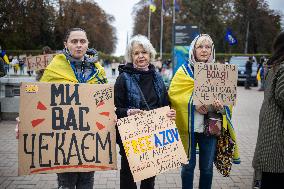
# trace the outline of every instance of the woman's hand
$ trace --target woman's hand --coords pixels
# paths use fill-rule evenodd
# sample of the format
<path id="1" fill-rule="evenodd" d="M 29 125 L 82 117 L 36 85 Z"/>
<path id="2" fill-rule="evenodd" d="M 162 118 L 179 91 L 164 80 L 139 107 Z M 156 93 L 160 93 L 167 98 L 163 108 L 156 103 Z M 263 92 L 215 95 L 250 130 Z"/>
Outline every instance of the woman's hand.
<path id="1" fill-rule="evenodd" d="M 20 120 L 18 116 L 16 119 L 17 122 L 15 130 L 16 134 L 16 139 L 19 139 L 19 126 Z"/>
<path id="2" fill-rule="evenodd" d="M 196 108 L 195 106 L 196 111 L 200 113 L 201 114 L 207 114 L 208 112 L 208 110 L 207 105 L 202 105 L 204 104 L 200 105 L 196 105 Z"/>
<path id="3" fill-rule="evenodd" d="M 114 114 L 113 121 L 114 124 L 117 124 L 118 118 L 117 120 L 117 116 L 118 115 Z"/>
<path id="4" fill-rule="evenodd" d="M 116 109 L 118 108 L 114 107 L 114 114 L 113 121 L 116 125 L 118 118 L 117 120 Z"/>
<path id="5" fill-rule="evenodd" d="M 217 111 L 221 111 L 223 109 L 223 105 L 220 100 L 214 100 L 213 104 L 212 104 L 214 109 Z"/>
<path id="6" fill-rule="evenodd" d="M 127 113 L 128 116 L 137 114 L 138 113 L 143 113 L 143 110 L 137 109 L 129 109 L 128 108 Z"/>
<path id="7" fill-rule="evenodd" d="M 196 105 L 196 111 L 200 113 L 201 114 L 207 114 L 208 112 L 208 110 L 207 105 Z"/>
<path id="8" fill-rule="evenodd" d="M 174 109 L 170 109 L 170 111 L 166 114 L 168 118 L 169 117 L 171 120 L 175 120 L 176 118 L 176 111 Z"/>

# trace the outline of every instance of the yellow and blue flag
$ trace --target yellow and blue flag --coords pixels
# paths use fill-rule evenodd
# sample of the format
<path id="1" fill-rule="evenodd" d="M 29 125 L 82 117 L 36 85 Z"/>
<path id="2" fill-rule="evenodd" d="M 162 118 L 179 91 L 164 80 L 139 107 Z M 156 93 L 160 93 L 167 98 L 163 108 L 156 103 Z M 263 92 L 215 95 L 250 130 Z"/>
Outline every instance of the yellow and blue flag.
<path id="1" fill-rule="evenodd" d="M 149 8 L 151 12 L 155 12 L 156 10 L 156 6 L 153 0 L 149 0 Z"/>
<path id="2" fill-rule="evenodd" d="M 8 57 L 6 54 L 7 53 L 3 50 L 1 50 L 0 55 L 0 57 L 7 63 L 5 64 L 10 64 Z"/>

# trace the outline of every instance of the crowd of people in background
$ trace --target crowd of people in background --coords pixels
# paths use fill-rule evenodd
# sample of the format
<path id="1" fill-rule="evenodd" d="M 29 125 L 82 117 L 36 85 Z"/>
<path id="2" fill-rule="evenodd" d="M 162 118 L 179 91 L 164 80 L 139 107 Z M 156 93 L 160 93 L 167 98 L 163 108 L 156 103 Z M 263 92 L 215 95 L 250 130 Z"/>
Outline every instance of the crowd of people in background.
<path id="1" fill-rule="evenodd" d="M 11 56 L 10 54 L 9 59 L 10 64 L 5 64 L 4 66 L 6 75 L 27 75 L 31 76 L 34 74 L 29 73 L 29 69 L 28 71 L 27 66 L 25 63 L 26 59 L 27 56 L 25 55 L 15 56 Z"/>
<path id="2" fill-rule="evenodd" d="M 35 76 L 37 75 L 34 71 L 29 69 L 26 63 L 25 64 L 27 55 L 21 55 L 11 56 L 10 54 L 9 59 L 10 64 L 4 64 L 3 63 L 6 75 L 22 75 Z M 160 56 L 151 63 L 154 65 L 156 71 L 160 73 L 167 88 L 168 88 L 170 83 L 173 76 L 173 72 L 172 63 L 171 59 L 166 59 L 162 60 Z M 124 61 L 118 61 L 115 59 L 110 60 L 106 59 L 100 59 L 99 61 L 101 65 L 105 68 L 110 68 L 112 77 L 115 78 L 119 75 L 118 69 L 119 65 L 124 65 L 127 63 Z M 258 90 L 260 91 L 264 91 L 264 79 L 266 63 L 269 60 L 263 56 L 257 59 L 260 59 L 257 63 L 257 79 L 259 82 L 260 86 Z M 252 65 L 254 62 L 255 58 L 250 57 L 246 63 L 246 76 L 247 74 L 246 80 L 244 84 L 245 89 L 251 89 L 252 71 Z M 42 54 L 51 54 L 55 52 L 51 50 L 49 46 L 45 46 L 42 50 Z M 226 59 L 222 60 L 216 60 L 217 63 L 225 64 L 229 64 L 229 61 Z M 41 72 L 44 70 L 40 70 L 36 72 Z M 28 55 L 31 56 L 33 55 Z"/>

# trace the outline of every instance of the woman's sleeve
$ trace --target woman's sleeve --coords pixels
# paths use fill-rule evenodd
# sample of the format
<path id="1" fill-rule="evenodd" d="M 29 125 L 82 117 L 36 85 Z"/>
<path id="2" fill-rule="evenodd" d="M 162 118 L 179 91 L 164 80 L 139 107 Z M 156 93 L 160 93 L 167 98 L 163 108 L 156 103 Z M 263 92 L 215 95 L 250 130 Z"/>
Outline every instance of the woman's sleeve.
<path id="1" fill-rule="evenodd" d="M 284 67 L 282 66 L 278 72 L 278 74 L 276 75 L 278 75 L 275 88 L 274 95 L 275 93 L 275 98 L 276 102 L 283 111 L 284 109 Z"/>
<path id="2" fill-rule="evenodd" d="M 119 118 L 127 117 L 127 109 L 128 111 L 127 102 L 127 93 L 125 84 L 124 79 L 121 74 L 117 79 L 114 86 L 114 102 L 116 109 L 116 114 L 119 120 Z"/>
<path id="3" fill-rule="evenodd" d="M 169 98 L 168 93 L 168 92 L 165 85 L 163 87 L 164 95 L 164 99 L 163 104 L 164 102 L 163 106 L 170 106 Z"/>

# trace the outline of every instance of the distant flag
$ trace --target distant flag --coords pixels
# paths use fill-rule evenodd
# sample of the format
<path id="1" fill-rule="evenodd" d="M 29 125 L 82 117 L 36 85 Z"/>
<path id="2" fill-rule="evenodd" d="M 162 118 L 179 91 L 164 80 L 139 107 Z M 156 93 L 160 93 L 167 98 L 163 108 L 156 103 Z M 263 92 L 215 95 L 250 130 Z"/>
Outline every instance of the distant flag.
<path id="1" fill-rule="evenodd" d="M 178 2 L 176 1 L 178 0 L 174 0 L 174 3 L 175 11 L 178 12 L 180 11 L 180 6 Z"/>
<path id="2" fill-rule="evenodd" d="M 10 64 L 8 57 L 5 51 L 0 49 L 0 57 L 7 63 L 5 64 Z"/>
<path id="3" fill-rule="evenodd" d="M 162 10 L 165 11 L 165 2 L 166 1 L 162 0 Z"/>
<path id="4" fill-rule="evenodd" d="M 226 35 L 225 36 L 225 40 L 229 42 L 230 45 L 234 45 L 237 44 L 237 40 L 235 36 L 232 34 L 232 30 L 229 28 L 227 28 Z"/>
<path id="5" fill-rule="evenodd" d="M 149 8 L 151 12 L 155 12 L 156 10 L 156 6 L 153 0 L 149 0 Z"/>

